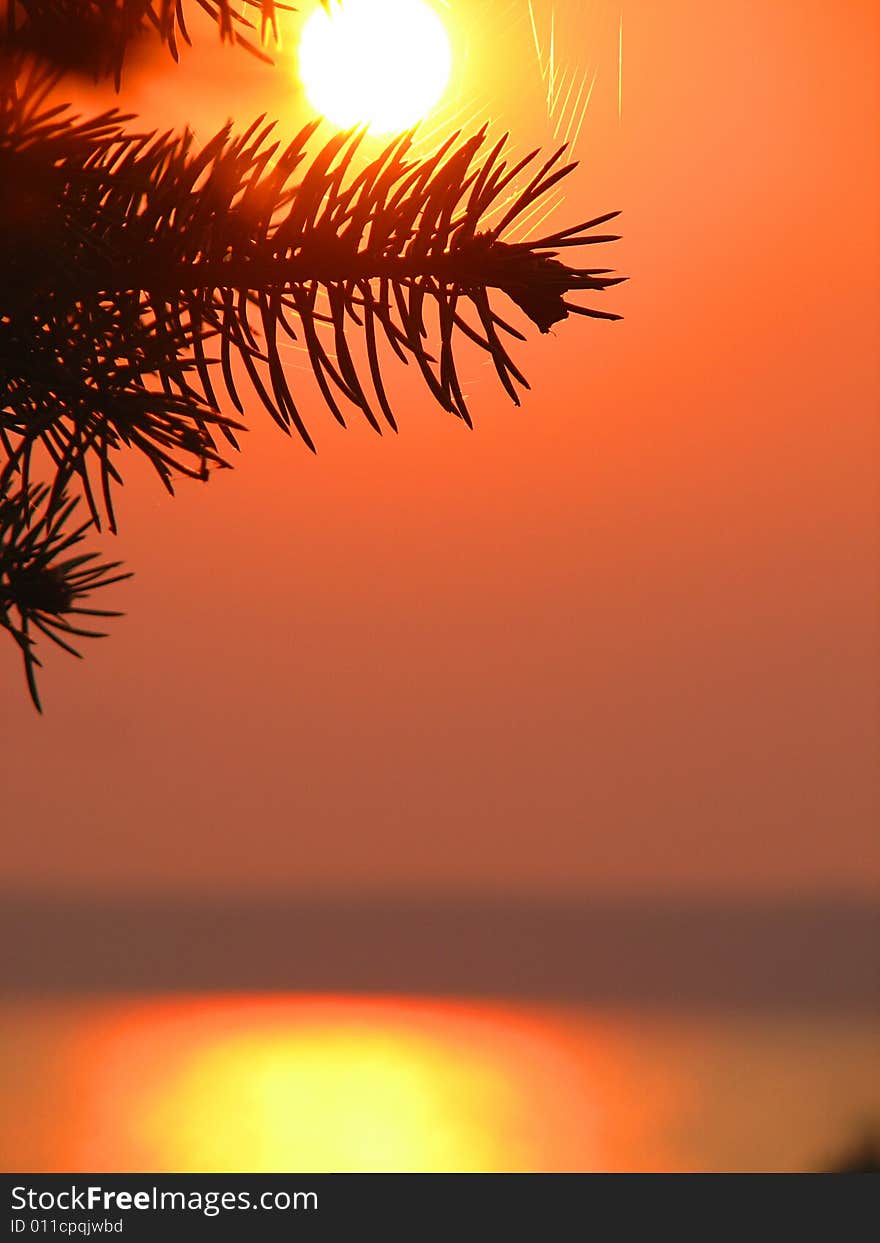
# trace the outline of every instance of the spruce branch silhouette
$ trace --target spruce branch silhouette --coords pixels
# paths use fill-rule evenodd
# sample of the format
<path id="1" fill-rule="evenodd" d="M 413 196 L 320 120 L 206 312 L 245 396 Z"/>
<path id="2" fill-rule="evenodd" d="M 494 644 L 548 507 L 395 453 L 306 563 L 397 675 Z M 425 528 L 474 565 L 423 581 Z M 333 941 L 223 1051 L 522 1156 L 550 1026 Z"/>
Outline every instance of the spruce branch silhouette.
<path id="1" fill-rule="evenodd" d="M 16 497 L 15 539 L 30 529 L 19 520 L 38 499 L 56 540 L 74 487 L 85 499 L 92 526 L 116 528 L 113 500 L 124 452 L 135 450 L 148 460 L 170 492 L 178 476 L 205 479 L 211 469 L 226 466 L 253 403 L 264 409 L 281 429 L 316 448 L 303 412 L 293 395 L 283 353 L 289 340 L 305 352 L 324 404 L 341 425 L 353 410 L 378 431 L 398 427 L 385 381 L 386 359 L 414 363 L 435 403 L 470 426 L 472 419 L 459 369 L 459 345 L 465 341 L 488 355 L 500 383 L 516 405 L 528 383 L 509 352 L 525 335 L 500 314 L 499 295 L 514 303 L 543 334 L 571 315 L 613 320 L 619 315 L 572 300 L 572 296 L 601 293 L 621 280 L 608 268 L 570 266 L 560 255 L 617 238 L 600 231 L 616 211 L 527 241 L 509 240 L 510 230 L 576 167 L 563 162 L 564 146 L 544 160 L 537 150 L 513 160 L 504 137 L 489 148 L 485 127 L 469 138 L 457 132 L 429 156 L 415 154 L 412 134 L 401 135 L 370 159 L 363 156 L 364 131 L 345 131 L 314 147 L 317 122 L 306 126 L 286 146 L 273 136 L 275 124 L 261 117 L 239 135 L 228 124 L 200 148 L 190 132 L 146 133 L 133 128 L 136 118 L 114 110 L 85 119 L 50 101 L 58 73 L 32 66 L 0 77 L 0 497 Z M 12 624 L 8 607 L 0 620 L 25 653 L 28 682 L 36 703 L 32 626 L 57 639 L 50 621 Z M 78 582 L 78 596 L 104 583 L 100 576 Z M 236 414 L 222 410 L 223 395 Z"/>
<path id="2" fill-rule="evenodd" d="M 186 21 L 186 10 L 190 4 L 206 12 L 216 24 L 222 40 L 241 47 L 264 62 L 273 63 L 265 49 L 270 35 L 278 42 L 277 11 L 291 8 L 278 0 L 243 0 L 259 17 L 259 31 L 251 20 L 232 6 L 231 0 L 188 0 L 148 0 L 0 0 L 0 20 L 6 14 L 0 25 L 0 51 L 10 55 L 26 52 L 61 70 L 83 74 L 98 80 L 112 75 L 118 91 L 127 50 L 135 42 L 151 34 L 164 44 L 175 61 L 180 60 L 180 43 L 192 44 Z"/>
<path id="3" fill-rule="evenodd" d="M 18 472 L 27 484 L 33 448 L 40 443 L 55 466 L 55 495 L 79 479 L 96 525 L 104 513 L 115 530 L 111 486 L 121 478 L 115 459 L 123 446 L 144 452 L 168 488 L 177 473 L 203 478 L 209 465 L 221 465 L 217 435 L 234 447 L 241 423 L 222 415 L 216 389 L 222 386 L 241 417 L 246 410 L 230 360 L 238 356 L 257 400 L 285 432 L 295 429 L 312 450 L 315 445 L 288 383 L 278 337 L 303 342 L 324 402 L 343 426 L 345 406 L 356 408 L 381 432 L 380 417 L 396 429 L 379 353 L 381 338 L 402 361 L 414 360 L 439 406 L 472 423 L 457 368 L 455 342 L 462 335 L 486 351 L 512 401 L 527 384 L 501 337 L 523 338 L 491 305 L 490 290 L 505 292 L 543 332 L 572 313 L 613 320 L 617 315 L 566 301 L 569 292 L 602 291 L 619 281 L 605 269 L 570 268 L 556 257 L 561 249 L 613 240 L 592 231 L 616 212 L 529 242 L 506 243 L 500 235 L 575 166 L 559 166 L 562 149 L 543 163 L 493 226 L 480 228 L 487 213 L 537 153 L 506 167 L 503 139 L 478 163 L 486 131 L 464 140 L 455 134 L 431 156 L 410 158 L 411 135 L 396 139 L 356 174 L 350 169 L 364 133 L 337 133 L 309 159 L 306 150 L 318 123 L 309 124 L 285 147 L 271 140 L 273 125 L 261 118 L 239 137 L 227 126 L 199 150 L 190 134 L 132 134 L 116 111 L 83 122 L 42 104 L 46 81 L 7 96 L 0 121 L 0 374 L 3 380 L 0 439 L 6 454 L 0 487 Z M 369 384 L 350 344 L 355 333 L 365 349 Z M 94 458 L 100 481 L 100 506 L 88 468 Z M 429 349 L 428 312 L 433 310 L 436 346 Z"/>

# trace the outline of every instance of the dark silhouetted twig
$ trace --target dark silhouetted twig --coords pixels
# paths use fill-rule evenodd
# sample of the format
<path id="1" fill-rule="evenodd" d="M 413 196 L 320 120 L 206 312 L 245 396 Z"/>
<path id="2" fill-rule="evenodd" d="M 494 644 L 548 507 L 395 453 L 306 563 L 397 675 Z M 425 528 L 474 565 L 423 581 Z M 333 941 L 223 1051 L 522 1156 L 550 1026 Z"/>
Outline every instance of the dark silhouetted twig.
<path id="1" fill-rule="evenodd" d="M 828 1172 L 849 1174 L 858 1173 L 880 1173 L 880 1127 L 875 1125 L 864 1128 L 861 1134 L 857 1135 L 847 1148 L 839 1153 L 827 1166 Z"/>
<path id="2" fill-rule="evenodd" d="M 160 39 L 177 62 L 180 42 L 191 43 L 185 13 L 191 5 L 204 10 L 216 23 L 222 39 L 245 48 L 250 53 L 271 64 L 271 58 L 263 48 L 270 33 L 277 42 L 276 10 L 291 7 L 273 0 L 243 0 L 259 17 L 259 29 L 227 0 L 0 0 L 0 49 L 8 55 L 26 51 L 58 69 L 87 75 L 96 79 L 112 76 L 119 90 L 126 53 L 132 44 L 150 34 Z"/>
<path id="3" fill-rule="evenodd" d="M 81 617 L 110 618 L 120 614 L 86 607 L 82 604 L 96 591 L 131 576 L 127 573 L 115 573 L 121 562 L 99 562 L 97 552 L 82 552 L 78 547 L 93 524 L 89 521 L 67 530 L 78 499 L 58 498 L 53 508 L 47 505 L 49 489 L 44 485 L 0 497 L 0 628 L 9 633 L 21 649 L 30 695 L 35 706 L 41 710 L 35 672 L 41 663 L 36 654 L 37 631 L 73 656 L 81 655 L 72 644 L 76 639 L 103 637 L 102 632 L 82 628 Z"/>

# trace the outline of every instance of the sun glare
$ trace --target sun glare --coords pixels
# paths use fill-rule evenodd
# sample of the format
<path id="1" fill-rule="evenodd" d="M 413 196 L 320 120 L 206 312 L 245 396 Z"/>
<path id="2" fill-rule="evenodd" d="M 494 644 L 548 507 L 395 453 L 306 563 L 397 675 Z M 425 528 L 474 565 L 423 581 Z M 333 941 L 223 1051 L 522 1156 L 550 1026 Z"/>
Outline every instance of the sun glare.
<path id="1" fill-rule="evenodd" d="M 443 94 L 451 70 L 451 50 L 446 31 L 436 12 L 422 0 L 332 0 L 328 9 L 319 6 L 303 26 L 299 49 L 299 73 L 309 101 L 317 111 L 340 128 L 366 124 L 373 131 L 386 133 L 405 130 L 426 116 Z"/>

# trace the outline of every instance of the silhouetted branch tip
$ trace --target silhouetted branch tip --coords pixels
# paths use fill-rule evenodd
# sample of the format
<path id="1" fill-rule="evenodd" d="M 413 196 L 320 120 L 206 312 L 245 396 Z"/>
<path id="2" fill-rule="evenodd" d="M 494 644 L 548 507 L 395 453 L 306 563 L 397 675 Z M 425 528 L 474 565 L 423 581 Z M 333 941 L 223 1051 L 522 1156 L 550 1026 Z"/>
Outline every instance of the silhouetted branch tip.
<path id="1" fill-rule="evenodd" d="M 49 506 L 49 488 L 41 485 L 0 496 L 0 628 L 9 633 L 21 650 L 30 697 L 38 710 L 42 711 L 35 675 L 41 663 L 35 651 L 38 632 L 71 655 L 81 655 L 72 644 L 78 638 L 103 638 L 105 633 L 84 628 L 77 618 L 112 618 L 120 614 L 82 606 L 93 593 L 131 576 L 128 572 L 115 573 L 121 562 L 99 562 L 97 552 L 80 552 L 77 548 L 92 525 L 90 521 L 66 530 L 78 500 L 59 497 L 54 506 Z"/>
<path id="2" fill-rule="evenodd" d="M 62 71 L 82 74 L 97 80 L 112 76 L 118 91 L 126 57 L 132 46 L 151 37 L 160 39 L 176 62 L 180 59 L 180 43 L 192 44 L 185 13 L 191 4 L 205 12 L 216 24 L 222 40 L 239 46 L 267 63 L 273 62 L 265 49 L 270 40 L 278 42 L 277 12 L 291 7 L 276 0 L 243 0 L 243 4 L 259 14 L 259 29 L 244 13 L 233 7 L 232 0 L 0 0 L 0 56 L 25 52 Z"/>

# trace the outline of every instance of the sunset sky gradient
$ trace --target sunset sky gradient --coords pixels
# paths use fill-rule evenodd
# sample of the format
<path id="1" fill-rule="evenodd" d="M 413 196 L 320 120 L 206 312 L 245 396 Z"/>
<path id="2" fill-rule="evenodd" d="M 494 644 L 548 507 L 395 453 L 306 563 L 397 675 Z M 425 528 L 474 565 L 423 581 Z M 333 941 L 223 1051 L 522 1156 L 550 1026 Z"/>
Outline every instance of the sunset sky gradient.
<path id="1" fill-rule="evenodd" d="M 880 382 L 880 10 L 874 0 L 672 1 L 661 4 L 558 4 L 567 61 L 598 64 L 596 86 L 575 153 L 582 163 L 555 218 L 567 224 L 620 207 L 622 236 L 607 260 L 632 278 L 607 298 L 623 322 L 568 321 L 516 350 L 533 390 L 517 411 L 476 361 L 467 374 L 475 431 L 434 408 L 416 379 L 392 367 L 401 434 L 379 437 L 354 417 L 344 432 L 313 397 L 305 404 L 319 453 L 286 441 L 257 409 L 235 470 L 181 488 L 173 501 L 132 461 L 119 502 L 120 535 L 103 543 L 137 572 L 113 597 L 127 614 L 81 663 L 49 654 L 42 680 L 45 717 L 33 713 L 10 644 L 0 665 L 4 882 L 13 888 L 112 891 L 489 890 L 507 892 L 880 894 L 880 538 L 877 453 Z M 309 114 L 293 76 L 290 40 L 275 71 L 207 35 L 177 69 L 167 57 L 135 66 L 120 102 L 150 125 L 193 123 L 204 138 L 232 112 L 242 128 L 264 108 L 292 128 Z M 491 74 L 472 48 L 464 67 L 520 147 L 554 136 L 525 77 L 536 70 L 522 4 L 496 5 Z M 475 30 L 459 0 L 448 8 L 453 40 Z M 623 106 L 617 115 L 618 16 L 624 28 Z M 99 93 L 80 85 L 77 104 L 88 109 Z"/>

